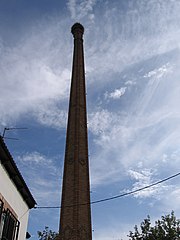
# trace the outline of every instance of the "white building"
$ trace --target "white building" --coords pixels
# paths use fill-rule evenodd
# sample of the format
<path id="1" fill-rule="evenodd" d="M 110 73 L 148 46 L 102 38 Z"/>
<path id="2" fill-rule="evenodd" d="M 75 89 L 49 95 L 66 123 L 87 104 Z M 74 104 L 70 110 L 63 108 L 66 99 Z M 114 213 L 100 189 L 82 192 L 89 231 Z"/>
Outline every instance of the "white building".
<path id="1" fill-rule="evenodd" d="M 28 223 L 29 210 L 34 207 L 36 203 L 25 182 L 14 161 L 3 140 L 0 135 L 0 240 L 26 240 L 27 223 Z"/>

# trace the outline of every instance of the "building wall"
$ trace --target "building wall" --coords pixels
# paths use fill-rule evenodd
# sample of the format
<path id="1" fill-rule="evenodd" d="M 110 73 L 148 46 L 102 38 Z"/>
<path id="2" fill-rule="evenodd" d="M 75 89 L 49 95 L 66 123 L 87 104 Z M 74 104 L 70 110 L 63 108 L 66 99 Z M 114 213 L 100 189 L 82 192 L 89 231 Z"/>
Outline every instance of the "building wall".
<path id="1" fill-rule="evenodd" d="M 13 182 L 11 180 L 9 176 L 4 168 L 0 162 L 0 199 L 4 202 L 10 206 L 10 210 L 12 210 L 15 215 L 20 223 L 19 235 L 18 240 L 22 240 L 26 239 L 27 223 L 28 223 L 29 209 L 27 205 L 21 196 Z"/>

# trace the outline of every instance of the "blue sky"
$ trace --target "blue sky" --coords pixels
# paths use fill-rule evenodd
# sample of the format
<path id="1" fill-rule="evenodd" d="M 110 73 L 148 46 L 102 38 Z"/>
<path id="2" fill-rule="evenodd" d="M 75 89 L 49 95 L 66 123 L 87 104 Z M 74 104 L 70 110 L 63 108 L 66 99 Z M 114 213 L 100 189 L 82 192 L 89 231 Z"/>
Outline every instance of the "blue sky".
<path id="1" fill-rule="evenodd" d="M 67 115 L 72 62 L 73 39 L 70 29 L 73 24 L 78 21 L 84 25 L 85 29 L 84 40 L 86 71 L 88 116 L 91 187 L 91 199 L 95 200 L 119 194 L 145 186 L 179 172 L 180 150 L 180 45 L 180 2 L 176 0 L 83 0 L 30 0 L 0 0 L 0 53 L 1 57 L 0 66 L 0 129 L 2 134 L 4 127 L 27 127 L 27 130 L 17 130 L 5 132 L 7 137 L 17 137 L 20 141 L 5 140 L 12 155 L 39 206 L 60 206 L 60 195 L 62 179 Z M 179 177 L 155 187 L 131 196 L 92 206 L 93 240 L 127 239 L 126 235 L 149 214 L 153 220 L 174 210 L 176 215 L 180 217 L 180 194 Z M 33 239 L 37 239 L 37 231 L 47 226 L 57 231 L 59 223 L 59 209 L 33 209 L 30 213 L 28 229 Z"/>

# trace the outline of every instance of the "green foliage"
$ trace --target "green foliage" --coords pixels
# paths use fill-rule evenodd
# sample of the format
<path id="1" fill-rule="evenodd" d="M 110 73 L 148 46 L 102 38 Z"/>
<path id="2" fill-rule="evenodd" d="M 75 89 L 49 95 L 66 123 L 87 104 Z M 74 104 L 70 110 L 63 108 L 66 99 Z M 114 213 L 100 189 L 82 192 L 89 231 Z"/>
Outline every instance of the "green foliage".
<path id="1" fill-rule="evenodd" d="M 38 233 L 38 239 L 41 240 L 53 240 L 57 235 L 57 233 L 52 231 L 53 230 L 49 230 L 49 227 L 46 226 L 45 228 L 46 229 L 41 232 L 41 231 L 36 232 Z"/>
<path id="2" fill-rule="evenodd" d="M 155 226 L 151 226 L 150 216 L 149 216 L 142 222 L 140 226 L 140 231 L 137 226 L 137 224 L 134 228 L 134 232 L 130 231 L 129 236 L 128 234 L 129 240 L 180 240 L 180 219 L 176 219 L 176 218 L 173 211 L 172 210 L 171 214 L 160 217 L 162 219 L 155 222 Z"/>

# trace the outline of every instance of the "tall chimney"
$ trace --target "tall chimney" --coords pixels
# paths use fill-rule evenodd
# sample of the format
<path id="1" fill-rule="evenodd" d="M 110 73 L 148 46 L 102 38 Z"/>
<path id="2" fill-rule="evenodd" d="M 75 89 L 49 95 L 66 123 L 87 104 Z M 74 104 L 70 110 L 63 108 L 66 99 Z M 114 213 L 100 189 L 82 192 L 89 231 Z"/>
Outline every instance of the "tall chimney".
<path id="1" fill-rule="evenodd" d="M 73 61 L 71 85 L 69 107 L 68 123 L 67 127 L 66 144 L 64 166 L 64 171 L 62 193 L 59 236 L 56 239 L 63 240 L 92 240 L 91 220 L 90 197 L 89 171 L 88 150 L 87 124 L 86 101 L 85 74 L 84 63 L 83 40 L 84 27 L 79 23 L 75 23 L 71 29 L 74 39 L 74 48 Z"/>

